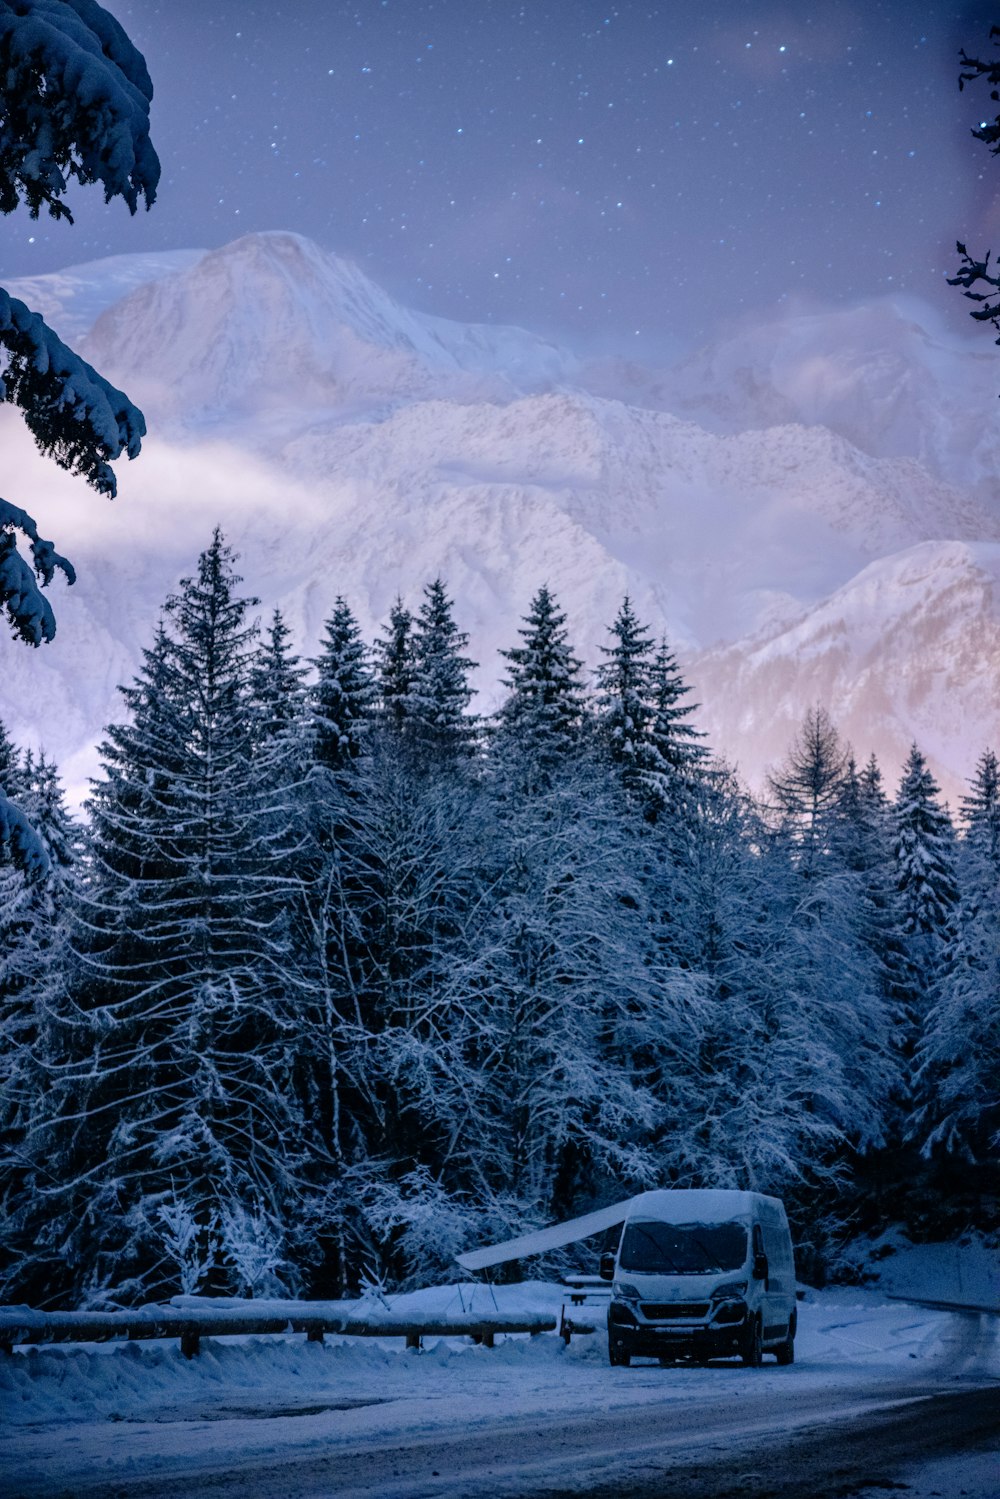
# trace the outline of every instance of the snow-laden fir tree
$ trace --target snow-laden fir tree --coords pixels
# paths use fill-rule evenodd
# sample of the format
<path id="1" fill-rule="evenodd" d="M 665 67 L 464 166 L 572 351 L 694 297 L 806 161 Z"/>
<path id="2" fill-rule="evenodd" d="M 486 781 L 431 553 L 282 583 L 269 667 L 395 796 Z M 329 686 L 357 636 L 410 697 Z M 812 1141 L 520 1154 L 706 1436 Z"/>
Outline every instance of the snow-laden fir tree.
<path id="1" fill-rule="evenodd" d="M 532 600 L 520 632 L 522 644 L 500 653 L 509 664 L 503 682 L 509 693 L 498 712 L 496 753 L 523 757 L 529 786 L 539 777 L 544 778 L 579 747 L 585 704 L 580 662 L 569 645 L 566 618 L 546 584 L 541 586 Z"/>
<path id="2" fill-rule="evenodd" d="M 303 684 L 307 672 L 291 645 L 291 633 L 280 610 L 274 609 L 269 627 L 259 642 L 250 672 L 250 686 L 255 722 L 254 742 L 265 747 L 291 734 L 302 732 L 306 696 Z"/>
<path id="3" fill-rule="evenodd" d="M 65 914 L 78 880 L 79 837 L 67 813 L 55 766 L 43 756 L 21 756 L 22 794 L 39 845 L 46 851 L 46 865 L 26 867 L 0 844 L 0 1133 L 5 1141 L 0 1166 L 0 1299 L 35 1299 L 36 1288 L 44 1295 L 47 1283 L 23 1276 L 25 1249 L 33 1247 L 33 1222 L 44 1209 L 45 1190 L 52 1177 L 51 1136 L 45 1132 L 45 1121 L 76 1039 L 74 1008 L 67 994 Z"/>
<path id="4" fill-rule="evenodd" d="M 362 639 L 359 627 L 346 601 L 338 595 L 326 626 L 320 654 L 314 663 L 317 675 L 310 693 L 310 702 L 314 755 L 317 762 L 336 772 L 359 758 L 373 721 L 377 690 L 374 676 L 369 663 L 369 652 Z"/>
<path id="5" fill-rule="evenodd" d="M 923 975 L 921 984 L 933 983 L 942 948 L 950 938 L 958 892 L 955 868 L 955 839 L 950 817 L 939 801 L 940 791 L 918 746 L 912 745 L 893 808 L 894 837 L 893 849 L 903 931 L 910 947 L 916 971 Z"/>
<path id="6" fill-rule="evenodd" d="M 609 631 L 612 644 L 600 647 L 606 659 L 598 666 L 596 699 L 599 731 L 612 763 L 620 767 L 623 783 L 630 790 L 640 785 L 648 763 L 648 731 L 651 718 L 651 681 L 653 640 L 635 615 L 630 598 L 626 596 Z"/>
<path id="7" fill-rule="evenodd" d="M 475 747 L 476 722 L 467 712 L 472 696 L 468 675 L 478 664 L 463 655 L 469 637 L 458 629 L 453 617 L 453 602 L 448 596 L 443 582 L 439 577 L 424 587 L 424 597 L 412 628 L 411 641 L 412 659 L 409 686 L 403 705 L 404 735 L 418 763 L 426 767 L 442 767 L 470 755 Z"/>
<path id="8" fill-rule="evenodd" d="M 412 615 L 405 607 L 401 598 L 397 597 L 391 609 L 385 633 L 375 642 L 374 652 L 378 690 L 379 715 L 382 722 L 397 733 L 401 732 L 405 720 L 413 673 Z"/>
<path id="9" fill-rule="evenodd" d="M 959 845 L 960 898 L 953 919 L 952 937 L 943 955 L 917 1051 L 916 1095 L 920 1111 L 913 1132 L 928 1156 L 943 1151 L 976 1163 L 994 1162 L 1000 1145 L 1000 780 L 996 755 L 987 749 L 980 758 L 969 792 L 962 801 L 966 832 Z"/>
<path id="10" fill-rule="evenodd" d="M 934 998 L 945 975 L 947 957 L 956 939 L 959 895 L 956 876 L 954 831 L 949 816 L 940 803 L 938 787 L 917 744 L 912 745 L 893 807 L 893 854 L 897 920 L 901 947 L 899 1050 L 906 1067 L 911 1094 L 906 1119 L 901 1120 L 901 1134 L 915 1140 L 920 1133 L 925 1112 L 921 1099 L 922 1084 L 914 1077 L 920 1066 L 914 1057 Z"/>
<path id="11" fill-rule="evenodd" d="M 44 844 L 33 828 L 23 805 L 25 792 L 23 758 L 7 734 L 0 719 L 0 861 L 12 860 L 32 878 L 40 878 L 48 873 L 48 857 Z"/>
<path id="12" fill-rule="evenodd" d="M 782 766 L 768 776 L 768 788 L 781 824 L 795 841 L 801 866 L 807 872 L 812 870 L 829 847 L 831 822 L 841 797 L 850 753 L 841 743 L 835 727 L 825 709 L 817 705 L 809 709 Z"/>
<path id="13" fill-rule="evenodd" d="M 965 830 L 962 842 L 962 855 L 989 864 L 1000 878 L 1000 764 L 994 751 L 987 748 L 980 757 L 968 793 L 962 798 L 961 809 Z"/>
<path id="14" fill-rule="evenodd" d="M 70 1276 L 86 1267 L 92 1295 L 111 1285 L 121 1297 L 201 1288 L 240 1291 L 289 1278 L 287 1233 L 300 1189 L 299 1163 L 303 1126 L 289 1082 L 300 1037 L 283 998 L 284 928 L 274 925 L 276 872 L 268 818 L 252 768 L 255 717 L 249 689 L 255 628 L 247 619 L 249 600 L 239 596 L 232 554 L 217 530 L 196 571 L 170 599 L 139 678 L 123 693 L 131 721 L 110 727 L 91 801 L 93 879 L 77 917 L 77 942 L 93 1048 L 80 1074 L 94 1080 L 85 1107 L 93 1157 L 88 1171 L 70 1187 L 79 1217 L 72 1226 Z"/>
<path id="15" fill-rule="evenodd" d="M 21 782 L 21 757 L 17 748 L 9 737 L 1 718 L 0 720 L 0 791 L 4 791 L 13 801 L 18 798 Z"/>
<path id="16" fill-rule="evenodd" d="M 688 1010 L 693 1037 L 667 1100 L 662 1147 L 677 1185 L 713 1183 L 778 1191 L 837 1175 L 840 1151 L 848 1142 L 879 1135 L 886 1037 L 885 1015 L 873 987 L 870 961 L 857 937 L 857 905 L 843 882 L 803 878 L 787 839 L 772 830 L 732 775 L 720 771 L 697 786 L 697 836 L 677 836 L 671 820 L 657 837 L 670 837 L 672 858 L 658 869 L 659 936 L 665 984 Z"/>
<path id="17" fill-rule="evenodd" d="M 654 818 L 671 808 L 676 812 L 689 793 L 692 783 L 708 768 L 708 748 L 701 741 L 705 736 L 687 720 L 699 705 L 682 702 L 691 689 L 684 681 L 674 654 L 663 636 L 653 656 L 649 673 L 649 714 L 644 757 L 645 763 L 640 775 L 640 784 Z"/>
<path id="18" fill-rule="evenodd" d="M 30 751 L 25 754 L 22 766 L 22 804 L 48 858 L 49 868 L 45 881 L 45 889 L 48 897 L 60 902 L 68 882 L 73 880 L 81 855 L 81 835 L 79 827 L 68 811 L 57 768 L 42 750 L 36 758 Z"/>

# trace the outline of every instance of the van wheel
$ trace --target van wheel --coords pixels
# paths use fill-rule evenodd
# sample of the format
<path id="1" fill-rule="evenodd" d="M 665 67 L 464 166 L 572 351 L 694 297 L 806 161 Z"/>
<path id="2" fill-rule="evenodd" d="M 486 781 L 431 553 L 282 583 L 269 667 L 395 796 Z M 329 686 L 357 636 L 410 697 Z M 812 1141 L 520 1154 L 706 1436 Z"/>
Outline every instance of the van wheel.
<path id="1" fill-rule="evenodd" d="M 623 1348 L 621 1344 L 609 1339 L 609 1362 L 612 1367 L 630 1367 L 631 1355 Z"/>
<path id="2" fill-rule="evenodd" d="M 756 1368 L 761 1366 L 763 1357 L 762 1330 L 760 1319 L 755 1317 L 749 1324 L 743 1336 L 741 1348 L 741 1355 L 744 1365 Z"/>
<path id="3" fill-rule="evenodd" d="M 789 1322 L 788 1332 L 785 1339 L 775 1351 L 778 1365 L 787 1366 L 794 1363 L 795 1316 Z"/>

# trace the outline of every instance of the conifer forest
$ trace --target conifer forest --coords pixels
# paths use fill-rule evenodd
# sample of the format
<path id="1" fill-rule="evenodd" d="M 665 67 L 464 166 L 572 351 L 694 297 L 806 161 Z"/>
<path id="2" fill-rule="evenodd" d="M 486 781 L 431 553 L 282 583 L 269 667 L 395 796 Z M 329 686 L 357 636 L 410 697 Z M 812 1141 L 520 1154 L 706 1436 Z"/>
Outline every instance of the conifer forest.
<path id="1" fill-rule="evenodd" d="M 697 689 L 624 599 L 593 675 L 576 658 L 558 599 L 543 586 L 512 625 L 499 712 L 475 717 L 460 607 L 439 578 L 393 608 L 377 641 L 365 642 L 347 599 L 336 598 L 312 660 L 298 657 L 280 612 L 261 625 L 220 532 L 169 599 L 103 745 L 83 818 L 68 815 L 55 764 L 0 735 L 0 786 L 40 836 L 46 857 L 26 857 L 12 831 L 0 847 L 0 1106 L 3 1116 L 0 1300 L 46 1306 L 129 1304 L 178 1293 L 340 1295 L 367 1278 L 398 1287 L 446 1272 L 455 1253 L 658 1186 L 747 1187 L 786 1197 L 804 1273 L 829 1274 L 847 1237 L 903 1221 L 915 1235 L 996 1220 L 988 1179 L 1000 1125 L 1000 767 L 984 747 L 953 817 L 915 744 L 904 768 L 855 759 L 821 704 L 804 704 L 800 732 L 756 799 L 698 733 Z"/>

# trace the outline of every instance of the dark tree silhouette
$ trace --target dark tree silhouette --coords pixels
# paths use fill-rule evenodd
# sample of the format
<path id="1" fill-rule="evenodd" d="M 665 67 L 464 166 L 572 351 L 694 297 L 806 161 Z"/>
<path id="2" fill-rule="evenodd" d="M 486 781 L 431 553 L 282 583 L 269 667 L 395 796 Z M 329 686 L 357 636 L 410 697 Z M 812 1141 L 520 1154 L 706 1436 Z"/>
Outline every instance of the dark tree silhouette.
<path id="1" fill-rule="evenodd" d="M 948 279 L 948 284 L 962 287 L 966 297 L 979 304 L 970 314 L 977 322 L 990 322 L 998 335 L 996 342 L 1000 345 L 1000 274 L 990 270 L 991 251 L 987 250 L 984 260 L 978 260 L 970 255 L 965 244 L 960 241 L 955 245 L 962 259 L 957 275 Z M 987 59 L 969 57 L 963 49 L 960 55 L 963 67 L 959 77 L 959 89 L 984 77 L 990 86 L 990 100 L 1000 104 L 1000 55 Z M 991 120 L 984 120 L 970 133 L 988 146 L 992 154 L 1000 155 L 1000 112 Z M 989 36 L 995 47 L 1000 46 L 1000 26 L 993 25 Z M 985 292 L 972 289 L 982 284 L 993 289 Z"/>
<path id="2" fill-rule="evenodd" d="M 0 6 L 0 213 L 7 214 L 24 205 L 33 219 L 45 208 L 51 217 L 72 223 L 72 212 L 63 200 L 71 181 L 101 185 L 106 199 L 122 197 L 133 214 L 141 197 L 152 206 L 161 169 L 149 137 L 149 106 L 153 91 L 145 62 L 117 21 L 93 0 L 5 0 Z M 117 485 L 110 463 L 124 452 L 136 457 L 146 428 L 141 411 L 57 337 L 38 314 L 0 288 L 0 399 L 18 406 L 41 452 L 112 498 Z M 72 584 L 74 568 L 38 535 L 35 521 L 25 510 L 0 498 L 0 603 L 16 637 L 35 646 L 54 637 L 56 620 L 40 591 L 60 569 Z M 30 567 L 16 549 L 18 533 L 29 542 L 32 560 Z"/>

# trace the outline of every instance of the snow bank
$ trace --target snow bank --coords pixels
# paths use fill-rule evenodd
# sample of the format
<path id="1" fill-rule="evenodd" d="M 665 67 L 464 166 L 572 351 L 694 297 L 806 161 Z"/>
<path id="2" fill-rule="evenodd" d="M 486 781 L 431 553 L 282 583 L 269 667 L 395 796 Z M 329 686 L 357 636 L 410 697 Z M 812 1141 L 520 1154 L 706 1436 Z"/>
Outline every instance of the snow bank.
<path id="1" fill-rule="evenodd" d="M 513 1409 L 555 1412 L 609 1402 L 704 1396 L 712 1381 L 727 1377 L 726 1367 L 664 1369 L 636 1364 L 626 1382 L 609 1369 L 603 1332 L 564 1342 L 555 1334 L 506 1337 L 492 1351 L 455 1338 L 427 1339 L 423 1352 L 403 1351 L 402 1340 L 329 1337 L 324 1345 L 308 1344 L 303 1336 L 204 1339 L 200 1356 L 188 1361 L 174 1340 L 25 1349 L 0 1363 L 0 1421 L 10 1429 L 66 1426 L 75 1423 L 212 1418 L 212 1411 L 251 1410 L 278 1401 L 290 1410 L 316 1404 L 328 1409 L 385 1406 L 384 1420 L 395 1430 L 449 1421 L 455 1399 L 500 1398 Z M 877 1292 L 851 1289 L 813 1293 L 799 1306 L 800 1324 L 794 1380 L 811 1386 L 893 1376 L 938 1364 L 962 1365 L 963 1328 L 975 1320 L 887 1301 Z M 394 1314 L 432 1315 L 493 1307 L 508 1313 L 559 1312 L 567 1289 L 554 1283 L 534 1282 L 500 1287 L 445 1285 L 390 1299 Z M 969 1351 L 979 1364 L 965 1372 L 1000 1375 L 1000 1350 L 995 1339 L 985 1366 L 979 1340 L 969 1338 Z M 788 1373 L 768 1363 L 762 1373 L 784 1378 Z"/>

